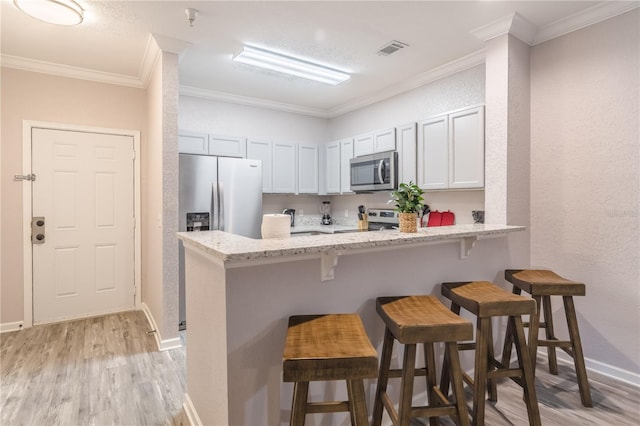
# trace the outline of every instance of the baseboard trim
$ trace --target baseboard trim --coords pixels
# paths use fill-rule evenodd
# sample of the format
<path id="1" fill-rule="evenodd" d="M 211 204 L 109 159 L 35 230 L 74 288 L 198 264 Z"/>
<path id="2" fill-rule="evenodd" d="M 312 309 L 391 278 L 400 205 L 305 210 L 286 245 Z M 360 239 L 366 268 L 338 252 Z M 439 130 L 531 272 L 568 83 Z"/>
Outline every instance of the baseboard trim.
<path id="1" fill-rule="evenodd" d="M 143 311 L 152 330 L 154 330 L 153 334 L 156 341 L 157 349 L 159 351 L 164 351 L 178 348 L 182 347 L 182 343 L 179 337 L 174 338 L 170 339 L 162 339 L 159 329 L 155 320 L 149 308 L 143 301 L 141 304 L 142 311 Z"/>
<path id="2" fill-rule="evenodd" d="M 585 357 L 585 366 L 588 371 L 620 381 L 635 387 L 640 388 L 640 374 L 626 370 L 598 361 L 591 359 Z M 557 350 L 557 360 L 563 364 L 574 365 L 573 359 L 563 352 Z M 546 349 L 542 351 L 538 351 L 538 355 L 542 355 L 546 361 L 547 355 Z"/>
<path id="3" fill-rule="evenodd" d="M 185 393 L 185 400 L 183 404 L 183 408 L 187 416 L 189 423 L 193 426 L 202 426 L 203 424 L 198 414 L 188 393 Z"/>
<path id="4" fill-rule="evenodd" d="M 18 321 L 16 322 L 4 323 L 0 324 L 0 333 L 11 332 L 21 330 L 23 329 L 24 325 L 23 321 Z"/>

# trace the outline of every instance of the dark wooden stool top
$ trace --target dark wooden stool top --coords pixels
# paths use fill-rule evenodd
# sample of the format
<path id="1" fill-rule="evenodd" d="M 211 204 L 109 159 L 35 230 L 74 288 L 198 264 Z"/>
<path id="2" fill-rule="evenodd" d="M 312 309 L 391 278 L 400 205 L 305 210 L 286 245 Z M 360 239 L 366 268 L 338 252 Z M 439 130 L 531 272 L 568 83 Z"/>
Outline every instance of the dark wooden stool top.
<path id="1" fill-rule="evenodd" d="M 566 279 L 549 270 L 529 270 L 509 269 L 505 271 L 505 279 L 524 291 L 534 296 L 558 295 L 559 296 L 585 296 L 585 284 Z"/>
<path id="2" fill-rule="evenodd" d="M 378 365 L 377 354 L 371 343 L 357 314 L 328 314 L 326 315 L 309 315 L 293 316 L 289 318 L 288 329 L 283 356 L 283 381 L 288 382 L 362 379 L 367 378 L 376 378 Z"/>
<path id="3" fill-rule="evenodd" d="M 473 338 L 473 327 L 471 323 L 450 311 L 434 296 L 423 295 L 417 296 L 405 296 L 381 297 L 377 299 L 376 310 L 396 339 L 402 344 L 415 343 L 444 342 L 453 342 L 467 340 Z"/>
<path id="4" fill-rule="evenodd" d="M 492 283 L 487 281 L 475 281 L 471 282 L 465 282 L 443 283 L 441 290 L 442 295 L 448 298 L 453 302 L 479 317 L 526 315 L 536 313 L 536 304 L 533 299 L 513 294 L 504 290 Z"/>

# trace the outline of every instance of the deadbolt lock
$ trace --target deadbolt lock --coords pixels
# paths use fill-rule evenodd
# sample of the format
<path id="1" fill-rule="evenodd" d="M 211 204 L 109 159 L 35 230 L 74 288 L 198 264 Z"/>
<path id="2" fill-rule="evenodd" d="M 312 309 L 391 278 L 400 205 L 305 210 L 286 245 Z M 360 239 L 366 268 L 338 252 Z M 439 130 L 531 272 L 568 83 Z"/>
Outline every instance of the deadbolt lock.
<path id="1" fill-rule="evenodd" d="M 44 244 L 45 240 L 45 217 L 33 217 L 31 225 L 32 229 L 32 244 Z"/>

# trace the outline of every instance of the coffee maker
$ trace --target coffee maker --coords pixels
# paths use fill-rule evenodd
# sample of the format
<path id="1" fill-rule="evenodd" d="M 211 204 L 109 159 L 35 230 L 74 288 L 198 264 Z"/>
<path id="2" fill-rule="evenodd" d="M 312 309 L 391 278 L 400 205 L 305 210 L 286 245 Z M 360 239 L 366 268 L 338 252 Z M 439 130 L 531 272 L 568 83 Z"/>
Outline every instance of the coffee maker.
<path id="1" fill-rule="evenodd" d="M 330 214 L 331 207 L 330 206 L 330 202 L 328 201 L 323 201 L 320 210 L 323 215 L 321 221 L 322 225 L 330 225 L 332 224 L 332 220 Z"/>

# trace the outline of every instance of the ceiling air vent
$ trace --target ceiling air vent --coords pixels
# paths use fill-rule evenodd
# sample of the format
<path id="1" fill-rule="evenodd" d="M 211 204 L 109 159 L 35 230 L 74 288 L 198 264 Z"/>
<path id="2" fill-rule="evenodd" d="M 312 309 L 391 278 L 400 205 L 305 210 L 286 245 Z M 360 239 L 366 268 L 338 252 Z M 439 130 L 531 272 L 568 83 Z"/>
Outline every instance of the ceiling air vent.
<path id="1" fill-rule="evenodd" d="M 377 51 L 377 54 L 383 56 L 387 56 L 398 51 L 399 50 L 409 46 L 408 44 L 399 41 L 393 40 L 392 40 Z"/>

